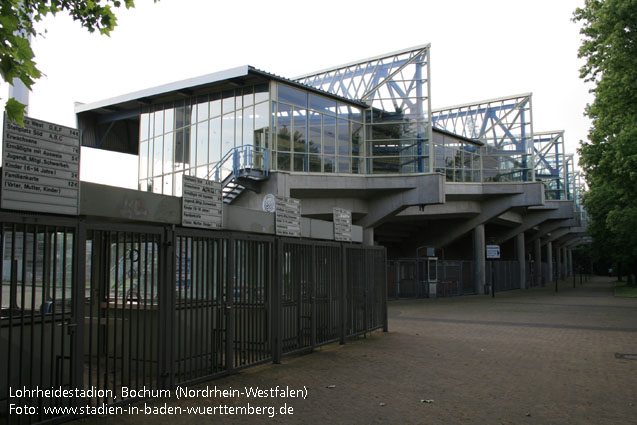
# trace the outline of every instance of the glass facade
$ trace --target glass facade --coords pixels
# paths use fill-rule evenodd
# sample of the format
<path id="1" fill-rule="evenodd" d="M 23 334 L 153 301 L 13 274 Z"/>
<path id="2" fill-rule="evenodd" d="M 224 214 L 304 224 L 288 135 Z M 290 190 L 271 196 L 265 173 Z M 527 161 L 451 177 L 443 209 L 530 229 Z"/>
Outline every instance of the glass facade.
<path id="1" fill-rule="evenodd" d="M 266 147 L 269 132 L 270 100 L 269 83 L 216 92 L 143 108 L 140 118 L 139 189 L 168 195 L 181 196 L 182 173 L 203 178 L 207 177 L 215 164 L 221 160 L 224 154 L 236 146 L 251 145 Z"/>
<path id="2" fill-rule="evenodd" d="M 334 99 L 280 83 L 273 85 L 272 120 L 273 135 L 272 152 L 272 170 L 284 171 L 320 173 L 339 173 L 354 174 L 365 173 L 365 150 L 363 128 L 363 111 L 357 107 L 338 102 Z"/>
<path id="3" fill-rule="evenodd" d="M 435 156 L 435 171 L 445 175 L 446 182 L 481 182 L 482 178 L 481 174 L 482 164 L 481 149 L 479 146 L 463 141 L 459 138 L 433 131 L 433 136 Z"/>

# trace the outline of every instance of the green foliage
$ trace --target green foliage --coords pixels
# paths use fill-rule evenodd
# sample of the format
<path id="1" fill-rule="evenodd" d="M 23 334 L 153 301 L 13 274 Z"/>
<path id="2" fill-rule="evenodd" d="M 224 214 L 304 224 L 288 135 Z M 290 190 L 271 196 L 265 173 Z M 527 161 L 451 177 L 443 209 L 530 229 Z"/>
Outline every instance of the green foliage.
<path id="1" fill-rule="evenodd" d="M 30 90 L 35 81 L 42 75 L 34 60 L 34 55 L 28 40 L 29 36 L 34 37 L 38 35 L 33 24 L 40 21 L 49 14 L 54 15 L 65 10 L 74 19 L 90 32 L 97 32 L 107 35 L 115 28 L 117 21 L 112 8 L 118 8 L 123 5 L 127 8 L 134 7 L 134 0 L 3 0 L 0 4 L 0 73 L 4 81 L 11 84 L 16 77 Z M 5 107 L 8 118 L 22 124 L 24 113 L 24 106 L 13 100 L 9 100 Z"/>
<path id="2" fill-rule="evenodd" d="M 588 142 L 582 142 L 579 149 L 580 159 L 590 190 L 583 200 L 591 220 L 589 230 L 593 237 L 594 249 L 597 259 L 624 262 L 637 267 L 637 164 L 637 0 L 586 0 L 585 7 L 574 11 L 574 21 L 583 23 L 581 34 L 585 36 L 578 54 L 587 61 L 580 71 L 580 77 L 596 85 L 591 91 L 595 96 L 594 102 L 587 106 L 586 113 L 592 121 Z"/>

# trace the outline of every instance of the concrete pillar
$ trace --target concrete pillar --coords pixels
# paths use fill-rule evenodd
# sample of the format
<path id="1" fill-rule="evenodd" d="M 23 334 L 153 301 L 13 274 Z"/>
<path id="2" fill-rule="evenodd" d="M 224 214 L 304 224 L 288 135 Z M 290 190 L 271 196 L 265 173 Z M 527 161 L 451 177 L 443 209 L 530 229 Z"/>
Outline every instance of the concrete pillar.
<path id="1" fill-rule="evenodd" d="M 547 242 L 546 246 L 546 250 L 547 254 L 546 253 L 547 263 L 547 281 L 550 281 L 549 282 L 553 280 L 553 261 L 552 246 L 552 242 Z"/>
<path id="2" fill-rule="evenodd" d="M 520 289 L 527 289 L 526 280 L 526 272 L 525 249 L 525 238 L 524 231 L 516 236 L 515 243 L 516 241 L 516 253 L 519 264 L 519 269 Z"/>
<path id="3" fill-rule="evenodd" d="M 373 226 L 368 228 L 364 228 L 363 231 L 363 245 L 372 246 L 374 245 L 374 230 Z"/>
<path id="4" fill-rule="evenodd" d="M 538 237 L 534 242 L 534 250 L 535 272 L 535 285 L 540 286 L 542 282 L 542 266 L 541 245 L 541 241 Z"/>
<path id="5" fill-rule="evenodd" d="M 476 227 L 473 232 L 474 250 L 474 262 L 475 266 L 474 271 L 474 281 L 475 289 L 478 294 L 485 294 L 486 272 L 485 232 L 484 225 L 482 224 Z"/>

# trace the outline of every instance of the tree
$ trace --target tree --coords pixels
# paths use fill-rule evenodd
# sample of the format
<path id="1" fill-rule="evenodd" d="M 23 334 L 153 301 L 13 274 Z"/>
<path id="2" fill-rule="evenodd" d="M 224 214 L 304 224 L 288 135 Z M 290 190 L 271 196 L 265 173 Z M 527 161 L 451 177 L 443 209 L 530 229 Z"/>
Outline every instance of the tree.
<path id="1" fill-rule="evenodd" d="M 574 13 L 574 21 L 583 23 L 581 34 L 585 36 L 579 51 L 579 57 L 587 61 L 580 71 L 580 77 L 596 85 L 591 91 L 595 96 L 593 103 L 588 105 L 585 112 L 592 120 L 588 141 L 582 142 L 578 151 L 589 189 L 584 198 L 584 204 L 590 217 L 590 232 L 593 237 L 594 251 L 598 260 L 604 259 L 627 264 L 637 273 L 637 168 L 637 0 L 586 0 L 584 8 L 578 8 Z"/>
<path id="2" fill-rule="evenodd" d="M 30 90 L 35 81 L 42 75 L 34 60 L 34 55 L 28 39 L 42 34 L 37 34 L 34 24 L 40 21 L 49 14 L 55 15 L 59 12 L 66 11 L 77 21 L 90 32 L 98 31 L 102 34 L 109 35 L 116 25 L 117 21 L 112 8 L 118 8 L 123 4 L 128 8 L 134 7 L 134 0 L 2 0 L 0 7 L 0 70 L 3 80 L 11 84 L 16 77 Z M 17 122 L 22 125 L 25 107 L 26 106 L 10 98 L 6 103 L 5 108 L 9 119 Z"/>

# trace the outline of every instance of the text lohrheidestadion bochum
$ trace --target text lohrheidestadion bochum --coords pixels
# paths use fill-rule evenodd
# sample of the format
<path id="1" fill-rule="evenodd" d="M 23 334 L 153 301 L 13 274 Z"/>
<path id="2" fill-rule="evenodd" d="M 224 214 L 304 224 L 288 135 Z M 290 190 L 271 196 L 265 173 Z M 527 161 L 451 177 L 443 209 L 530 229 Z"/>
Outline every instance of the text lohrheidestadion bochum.
<path id="1" fill-rule="evenodd" d="M 278 386 L 270 388 L 250 387 L 245 387 L 241 389 L 211 387 L 198 388 L 196 389 L 178 386 L 173 390 L 163 390 L 149 389 L 145 387 L 135 389 L 126 387 L 122 387 L 117 395 L 113 389 L 99 389 L 95 387 L 90 387 L 86 389 L 66 389 L 61 387 L 41 388 L 37 385 L 34 389 L 24 387 L 16 389 L 9 387 L 9 398 L 20 398 L 24 397 L 35 398 L 101 398 L 117 400 L 136 398 L 170 398 L 174 397 L 178 399 L 187 398 L 238 398 L 242 397 L 249 398 L 307 398 L 308 392 L 307 387 L 295 389 L 288 386 Z"/>

